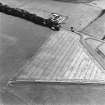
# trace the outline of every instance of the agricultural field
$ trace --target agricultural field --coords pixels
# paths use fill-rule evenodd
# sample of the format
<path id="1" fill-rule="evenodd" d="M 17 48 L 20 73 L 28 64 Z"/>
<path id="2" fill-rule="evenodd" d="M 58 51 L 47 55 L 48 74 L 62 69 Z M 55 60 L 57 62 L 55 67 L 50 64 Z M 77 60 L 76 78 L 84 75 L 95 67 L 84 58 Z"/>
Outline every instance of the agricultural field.
<path id="1" fill-rule="evenodd" d="M 60 31 L 54 31 L 48 28 L 38 25 L 32 23 L 23 19 L 0 13 L 0 105 L 44 105 L 105 105 L 105 96 L 104 92 L 105 84 L 105 74 L 104 72 L 105 68 L 104 64 L 105 64 L 105 50 L 104 37 L 105 33 L 104 28 L 105 21 L 104 16 L 105 15 L 103 11 L 105 2 L 102 0 L 95 1 L 93 0 L 0 0 L 1 3 L 7 4 L 12 7 L 17 8 L 25 9 L 31 13 L 34 13 L 44 18 L 49 18 L 50 13 L 57 13 L 67 17 Z M 7 85 L 11 79 L 14 80 L 23 81 L 20 86 L 14 86 Z M 94 82 L 97 84 L 88 84 Z M 58 83 L 64 83 L 63 85 Z M 29 82 L 32 81 L 32 83 Z"/>

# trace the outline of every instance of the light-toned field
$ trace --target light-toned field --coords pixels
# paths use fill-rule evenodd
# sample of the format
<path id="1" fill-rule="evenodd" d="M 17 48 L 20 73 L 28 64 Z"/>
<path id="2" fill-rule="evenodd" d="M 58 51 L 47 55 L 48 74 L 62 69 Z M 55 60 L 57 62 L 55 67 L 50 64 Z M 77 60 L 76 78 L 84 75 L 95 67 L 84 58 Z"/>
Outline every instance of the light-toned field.
<path id="1" fill-rule="evenodd" d="M 98 20 L 94 22 L 83 30 L 82 32 L 91 36 L 92 37 L 94 37 L 98 39 L 102 39 L 105 35 L 105 13 L 103 16 L 98 19 Z"/>
<path id="2" fill-rule="evenodd" d="M 77 34 L 71 33 L 70 31 L 62 30 L 61 31 L 51 35 L 48 39 L 49 40 L 45 42 L 39 50 L 37 55 L 32 57 L 32 60 L 28 62 L 27 62 L 25 66 L 23 66 L 23 70 L 22 68 L 23 73 L 20 73 L 19 77 L 16 77 L 20 80 L 31 80 L 36 81 L 34 80 L 43 81 L 64 82 L 72 82 L 70 81 L 75 80 L 82 81 L 80 80 L 86 81 L 84 80 L 91 81 L 96 81 L 105 80 L 105 74 L 103 73 L 102 72 L 103 69 L 99 67 L 98 68 L 98 63 L 95 62 L 94 58 L 90 57 L 86 51 L 83 46 L 79 41 L 80 41 L 80 36 Z"/>
<path id="3" fill-rule="evenodd" d="M 75 30 L 79 31 L 83 29 L 85 27 L 99 15 L 102 9 L 96 8 L 98 7 L 93 7 L 89 5 L 81 4 L 83 3 L 78 4 L 74 3 L 61 2 L 47 1 L 49 2 L 41 1 L 40 2 L 36 0 L 36 1 L 31 2 L 25 5 L 20 6 L 20 8 L 23 8 L 30 11 L 37 13 L 41 16 L 43 17 L 43 16 L 47 17 L 50 13 L 58 13 L 65 16 L 68 16 L 68 20 L 67 20 L 65 25 L 63 26 L 67 29 L 70 29 L 70 27 L 74 27 Z M 44 12 L 41 12 L 42 11 Z"/>
<path id="4" fill-rule="evenodd" d="M 63 26 L 67 29 L 70 29 L 70 27 L 74 27 L 75 30 L 79 31 L 81 30 L 85 27 L 97 17 L 100 13 L 102 9 L 95 7 L 96 6 L 87 5 L 83 3 L 78 3 L 80 4 L 76 3 L 61 2 L 50 0 L 30 0 L 32 1 L 26 0 L 27 1 L 23 0 L 21 2 L 18 0 L 13 0 L 15 1 L 11 0 L 9 1 L 7 0 L 0 0 L 3 1 L 8 4 L 14 7 L 17 7 L 30 11 L 30 12 L 38 14 L 40 16 L 44 17 L 48 17 L 50 13 L 57 13 L 61 14 L 65 16 L 68 16 L 68 20 L 67 20 L 65 25 Z"/>

